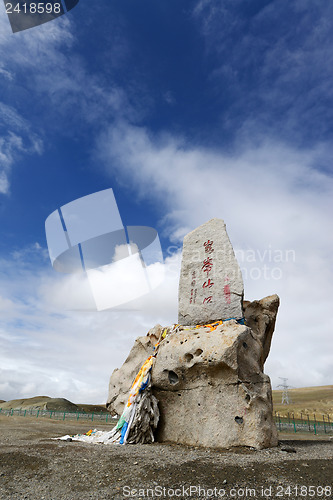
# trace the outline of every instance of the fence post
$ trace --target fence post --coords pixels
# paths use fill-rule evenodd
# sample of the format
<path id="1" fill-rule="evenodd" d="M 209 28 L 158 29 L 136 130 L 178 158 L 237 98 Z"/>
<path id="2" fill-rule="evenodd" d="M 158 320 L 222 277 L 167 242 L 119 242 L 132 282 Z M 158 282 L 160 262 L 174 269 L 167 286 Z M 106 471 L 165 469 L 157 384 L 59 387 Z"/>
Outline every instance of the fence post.
<path id="1" fill-rule="evenodd" d="M 279 429 L 281 432 L 281 419 L 279 414 L 278 413 L 279 423 Z"/>
<path id="2" fill-rule="evenodd" d="M 64 411 L 63 420 L 65 420 L 66 411 L 65 413 Z"/>
<path id="3" fill-rule="evenodd" d="M 296 427 L 295 418 L 293 421 L 294 429 L 295 434 L 297 432 Z"/>
<path id="4" fill-rule="evenodd" d="M 91 419 L 93 422 L 94 414 L 95 413 L 92 413 L 92 419 Z"/>
<path id="5" fill-rule="evenodd" d="M 323 415 L 324 430 L 324 431 L 326 435 L 326 427 L 325 416 Z"/>
<path id="6" fill-rule="evenodd" d="M 317 434 L 316 429 L 316 417 L 314 413 L 314 434 L 316 435 Z"/>

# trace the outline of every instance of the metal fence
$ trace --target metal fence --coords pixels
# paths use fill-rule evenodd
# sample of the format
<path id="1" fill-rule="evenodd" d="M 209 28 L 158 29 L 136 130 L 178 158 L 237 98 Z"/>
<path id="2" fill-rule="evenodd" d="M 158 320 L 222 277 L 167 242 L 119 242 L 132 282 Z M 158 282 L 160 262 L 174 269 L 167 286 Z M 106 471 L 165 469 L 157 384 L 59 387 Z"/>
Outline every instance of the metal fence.
<path id="1" fill-rule="evenodd" d="M 293 432 L 295 433 L 300 432 L 304 433 L 309 432 L 315 434 L 329 434 L 333 435 L 333 423 L 331 420 L 329 415 L 305 414 L 301 414 L 295 416 L 293 412 L 283 416 L 276 412 L 275 412 L 274 416 L 275 422 L 279 431 L 286 432 Z"/>
<path id="2" fill-rule="evenodd" d="M 277 427 L 279 431 L 284 432 L 304 433 L 309 432 L 315 434 L 328 434 L 333 435 L 333 422 L 328 415 L 304 414 L 296 415 L 292 413 L 283 416 L 275 411 L 274 418 Z M 28 417 L 45 418 L 56 420 L 88 421 L 94 422 L 115 424 L 119 417 L 113 417 L 108 413 L 91 413 L 79 412 L 53 411 L 41 409 L 4 409 L 0 408 L 0 415 Z"/>
<path id="3" fill-rule="evenodd" d="M 117 417 L 113 417 L 108 413 L 91 413 L 79 412 L 53 411 L 41 409 L 4 409 L 0 408 L 0 415 L 14 416 L 43 418 L 48 418 L 54 420 L 66 420 L 70 419 L 75 421 L 90 421 L 94 422 L 117 423 Z"/>

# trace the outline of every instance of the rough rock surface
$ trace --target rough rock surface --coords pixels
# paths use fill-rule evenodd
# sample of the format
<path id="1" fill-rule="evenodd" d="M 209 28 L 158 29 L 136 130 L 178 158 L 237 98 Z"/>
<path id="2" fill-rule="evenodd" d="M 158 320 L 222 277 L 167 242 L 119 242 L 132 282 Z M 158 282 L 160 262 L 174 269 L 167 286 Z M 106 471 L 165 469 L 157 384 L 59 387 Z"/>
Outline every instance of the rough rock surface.
<path id="1" fill-rule="evenodd" d="M 213 331 L 206 327 L 197 328 L 180 326 L 176 332 L 169 335 L 161 342 L 152 372 L 152 390 L 159 401 L 160 421 L 157 429 L 156 440 L 162 442 L 166 441 L 211 447 L 248 446 L 263 448 L 277 445 L 277 434 L 272 415 L 272 405 L 270 379 L 263 372 L 263 364 L 268 354 L 280 299 L 276 294 L 258 301 L 244 303 L 244 312 L 247 325 L 241 325 L 233 320 L 225 322 Z M 164 329 L 157 324 L 146 336 L 137 339 L 126 361 L 120 369 L 113 372 L 110 381 L 108 403 L 108 409 L 121 415 L 131 385 L 142 364 L 153 352 L 153 346 L 160 337 Z"/>
<path id="2" fill-rule="evenodd" d="M 249 326 L 263 346 L 263 350 L 261 360 L 261 368 L 263 369 L 264 364 L 269 354 L 272 337 L 275 326 L 277 313 L 279 306 L 279 298 L 276 294 L 264 298 L 258 301 L 257 300 L 252 302 L 248 301 L 244 301 L 243 305 L 244 307 L 244 315 L 247 326 Z"/>
<path id="3" fill-rule="evenodd" d="M 106 406 L 112 415 L 121 415 L 127 402 L 130 389 L 135 378 L 143 363 L 154 351 L 154 345 L 157 341 L 151 340 L 150 334 L 152 331 L 152 334 L 162 328 L 160 325 L 156 325 L 146 336 L 138 337 L 135 342 L 126 360 L 120 369 L 115 369 L 110 377 L 108 397 Z"/>
<path id="4" fill-rule="evenodd" d="M 247 326 L 238 324 L 234 319 L 219 326 L 213 331 L 206 327 L 185 329 L 171 335 L 161 343 L 152 372 L 152 384 L 159 403 L 161 417 L 157 432 L 157 441 L 163 442 L 167 441 L 199 446 L 214 447 L 249 446 L 257 448 L 276 446 L 278 442 L 276 428 L 273 420 L 270 378 L 261 371 L 261 363 L 263 347 L 258 336 Z"/>
<path id="5" fill-rule="evenodd" d="M 242 275 L 226 230 L 226 226 L 223 220 L 215 218 L 200 226 L 185 236 L 184 240 L 179 288 L 179 304 L 178 323 L 184 325 L 206 324 L 216 320 L 232 318 L 239 319 L 243 317 L 242 303 L 244 291 Z"/>

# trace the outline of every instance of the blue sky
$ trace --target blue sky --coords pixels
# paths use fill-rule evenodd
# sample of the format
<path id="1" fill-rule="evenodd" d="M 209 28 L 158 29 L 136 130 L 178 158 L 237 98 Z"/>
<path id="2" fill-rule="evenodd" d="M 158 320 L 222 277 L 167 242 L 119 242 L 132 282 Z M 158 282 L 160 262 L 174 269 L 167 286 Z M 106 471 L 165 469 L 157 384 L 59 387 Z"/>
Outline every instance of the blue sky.
<path id="1" fill-rule="evenodd" d="M 166 325 L 177 321 L 177 291 L 182 237 L 190 230 L 213 217 L 223 218 L 244 271 L 245 295 L 250 300 L 277 292 L 281 298 L 281 307 L 272 349 L 266 368 L 275 387 L 283 376 L 294 386 L 332 384 L 332 321 L 330 316 L 332 300 L 332 151 L 333 7 L 330 2 L 301 0 L 258 1 L 232 0 L 217 1 L 153 0 L 93 3 L 83 0 L 69 14 L 43 25 L 13 35 L 2 3 L 0 12 L 0 399 L 46 394 L 80 401 L 105 402 L 109 374 L 122 363 L 135 338 L 159 322 Z M 166 259 L 167 279 L 156 294 L 140 299 L 132 312 L 79 313 L 67 310 L 66 303 L 76 299 L 78 283 L 53 271 L 47 253 L 44 226 L 47 216 L 60 206 L 82 196 L 107 188 L 113 188 L 124 224 L 152 226 L 158 230 Z M 261 269 L 264 263 L 270 268 L 265 277 Z M 288 257 L 278 263 L 277 253 Z"/>

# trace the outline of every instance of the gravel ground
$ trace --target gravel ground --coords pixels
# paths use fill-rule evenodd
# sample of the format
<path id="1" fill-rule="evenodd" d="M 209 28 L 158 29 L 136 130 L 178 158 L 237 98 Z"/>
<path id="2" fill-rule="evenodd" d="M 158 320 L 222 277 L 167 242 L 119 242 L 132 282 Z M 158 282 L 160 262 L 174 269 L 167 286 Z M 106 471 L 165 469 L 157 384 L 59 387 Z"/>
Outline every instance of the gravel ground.
<path id="1" fill-rule="evenodd" d="M 89 424 L 22 417 L 8 417 L 0 415 L 0 498 L 42 500 L 106 499 L 185 498 L 200 499 L 217 498 L 230 499 L 259 498 L 306 499 L 333 498 L 333 441 L 329 438 L 306 436 L 281 436 L 279 447 L 260 451 L 244 448 L 229 450 L 212 450 L 176 445 L 157 444 L 149 445 L 95 445 L 73 442 L 53 441 L 49 438 L 68 434 L 83 433 L 89 430 Z M 110 426 L 104 424 L 97 429 L 109 430 Z M 289 451 L 283 451 L 286 446 Z"/>

